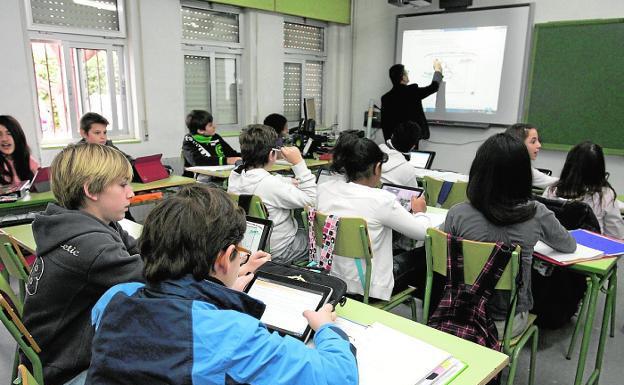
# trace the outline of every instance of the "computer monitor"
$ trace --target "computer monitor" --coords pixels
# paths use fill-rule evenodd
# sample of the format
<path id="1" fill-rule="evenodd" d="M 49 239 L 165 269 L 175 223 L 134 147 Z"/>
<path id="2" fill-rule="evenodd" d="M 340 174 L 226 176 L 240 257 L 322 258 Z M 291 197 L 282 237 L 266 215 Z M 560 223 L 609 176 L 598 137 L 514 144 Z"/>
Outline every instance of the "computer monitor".
<path id="1" fill-rule="evenodd" d="M 303 128 L 304 133 L 311 136 L 315 134 L 315 126 L 317 117 L 316 113 L 315 102 L 315 98 L 304 98 L 304 120 L 302 130 Z"/>

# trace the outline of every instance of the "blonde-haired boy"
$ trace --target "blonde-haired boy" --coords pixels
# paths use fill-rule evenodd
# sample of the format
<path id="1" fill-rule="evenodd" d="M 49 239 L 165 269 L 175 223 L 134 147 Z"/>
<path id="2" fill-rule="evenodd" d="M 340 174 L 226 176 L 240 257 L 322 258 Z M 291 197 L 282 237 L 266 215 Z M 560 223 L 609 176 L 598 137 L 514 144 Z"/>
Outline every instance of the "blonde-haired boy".
<path id="1" fill-rule="evenodd" d="M 29 278 L 24 313 L 24 322 L 42 349 L 40 356 L 44 369 L 44 378 L 46 383 L 78 385 L 84 383 L 90 361 L 93 332 L 90 321 L 91 308 L 105 291 L 115 284 L 129 281 L 142 280 L 142 264 L 135 241 L 116 222 L 123 219 L 134 193 L 129 183 L 132 177 L 132 168 L 123 154 L 115 149 L 97 144 L 69 145 L 57 155 L 51 164 L 51 185 L 58 204 L 49 204 L 45 211 L 37 215 L 33 225 L 33 232 L 37 246 L 37 257 Z"/>

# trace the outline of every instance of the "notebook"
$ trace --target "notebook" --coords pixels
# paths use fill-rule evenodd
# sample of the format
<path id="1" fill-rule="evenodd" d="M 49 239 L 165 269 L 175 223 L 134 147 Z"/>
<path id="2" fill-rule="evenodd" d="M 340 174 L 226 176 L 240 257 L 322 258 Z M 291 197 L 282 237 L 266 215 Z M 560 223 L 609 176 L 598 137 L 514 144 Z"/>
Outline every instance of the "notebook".
<path id="1" fill-rule="evenodd" d="M 534 254 L 540 258 L 557 265 L 567 265 L 579 262 L 602 258 L 604 256 L 604 252 L 578 244 L 575 252 L 571 253 L 563 253 L 555 250 L 546 244 L 540 241 L 534 246 Z"/>
<path id="2" fill-rule="evenodd" d="M 437 371 L 435 378 L 444 374 L 451 366 L 441 369 L 446 361 L 452 358 L 451 354 L 425 342 L 391 328 L 380 323 L 376 323 L 366 326 L 339 317 L 336 322 L 337 326 L 347 333 L 352 344 L 356 347 L 360 385 L 377 385 L 382 384 L 403 385 L 430 384 L 434 382 L 425 382 L 427 378 Z"/>
<path id="3" fill-rule="evenodd" d="M 570 231 L 571 235 L 576 239 L 577 243 L 589 247 L 602 251 L 607 256 L 615 256 L 624 254 L 624 241 L 616 239 L 603 235 L 591 232 L 586 230 L 579 229 Z"/>
<path id="4" fill-rule="evenodd" d="M 135 173 L 133 181 L 143 183 L 147 183 L 168 178 L 169 174 L 162 164 L 161 162 L 162 154 L 157 154 L 136 158 L 133 163 L 133 166 Z"/>

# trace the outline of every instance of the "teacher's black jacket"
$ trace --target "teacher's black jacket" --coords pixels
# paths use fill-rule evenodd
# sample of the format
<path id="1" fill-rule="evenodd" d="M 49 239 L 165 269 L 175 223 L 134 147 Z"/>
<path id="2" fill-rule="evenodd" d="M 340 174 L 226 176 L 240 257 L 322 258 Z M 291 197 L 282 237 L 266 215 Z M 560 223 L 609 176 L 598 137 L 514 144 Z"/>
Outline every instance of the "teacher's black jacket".
<path id="1" fill-rule="evenodd" d="M 401 123 L 409 121 L 414 121 L 422 128 L 420 139 L 428 139 L 430 135 L 427 121 L 422 106 L 422 99 L 438 91 L 439 85 L 442 79 L 442 72 L 435 71 L 431 84 L 425 87 L 420 87 L 416 84 L 405 85 L 401 84 L 395 86 L 381 98 L 381 123 L 384 137 L 384 141 L 390 139 L 395 128 Z"/>

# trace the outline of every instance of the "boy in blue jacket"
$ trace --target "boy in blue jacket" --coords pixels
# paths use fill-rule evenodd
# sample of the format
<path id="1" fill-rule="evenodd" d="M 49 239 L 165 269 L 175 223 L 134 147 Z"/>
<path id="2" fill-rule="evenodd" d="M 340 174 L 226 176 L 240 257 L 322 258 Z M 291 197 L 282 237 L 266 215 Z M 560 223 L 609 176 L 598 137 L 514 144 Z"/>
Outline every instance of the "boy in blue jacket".
<path id="1" fill-rule="evenodd" d="M 344 332 L 332 323 L 335 316 L 329 304 L 316 312 L 309 310 L 303 314 L 316 332 L 314 339 L 316 349 L 309 348 L 296 339 L 269 332 L 260 321 L 265 305 L 240 291 L 252 278 L 252 272 L 271 257 L 262 251 L 249 256 L 238 251 L 246 226 L 244 213 L 229 198 L 226 193 L 217 189 L 196 185 L 184 188 L 176 195 L 159 204 L 147 217 L 140 241 L 140 249 L 145 266 L 144 273 L 147 284 L 133 283 L 117 285 L 104 294 L 93 309 L 92 318 L 96 330 L 87 384 L 153 383 L 186 384 L 337 384 L 358 384 L 358 371 L 353 348 Z"/>

